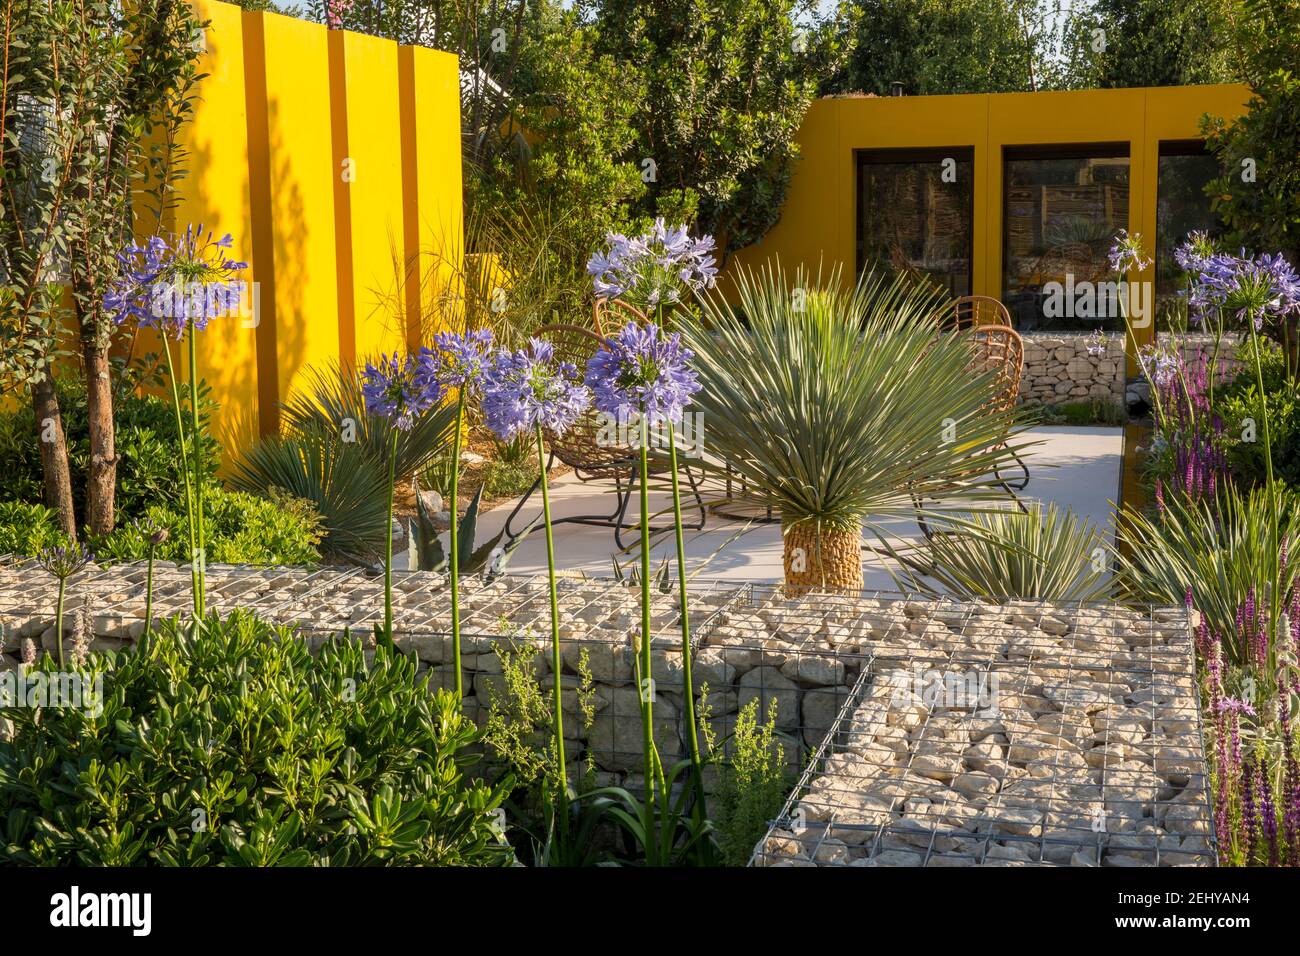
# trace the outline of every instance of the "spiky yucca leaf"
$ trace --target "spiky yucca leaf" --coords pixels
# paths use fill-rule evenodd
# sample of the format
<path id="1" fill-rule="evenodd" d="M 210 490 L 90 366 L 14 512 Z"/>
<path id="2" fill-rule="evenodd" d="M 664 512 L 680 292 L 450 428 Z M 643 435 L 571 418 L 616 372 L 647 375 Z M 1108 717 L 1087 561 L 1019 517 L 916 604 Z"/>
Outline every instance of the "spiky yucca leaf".
<path id="1" fill-rule="evenodd" d="M 883 550 L 903 565 L 902 575 L 891 572 L 903 588 L 930 594 L 946 594 L 965 599 L 1013 599 L 1067 601 L 1100 601 L 1111 589 L 1106 575 L 1110 553 L 1091 521 L 1078 518 L 1052 504 L 1033 503 L 1027 513 L 1006 510 L 980 512 L 950 523 L 950 529 L 936 533 L 920 553 L 898 549 L 884 541 Z"/>
<path id="2" fill-rule="evenodd" d="M 230 483 L 238 489 L 264 495 L 276 487 L 313 502 L 321 515 L 322 551 L 333 557 L 362 562 L 369 561 L 383 551 L 387 529 L 386 465 L 375 460 L 360 443 L 340 441 L 336 431 L 310 426 L 289 435 L 268 437 L 254 444 L 236 464 Z"/>
<path id="3" fill-rule="evenodd" d="M 306 384 L 293 392 L 281 406 L 281 429 L 283 434 L 291 435 L 315 432 L 322 434 L 335 433 L 343 440 L 359 445 L 368 456 L 386 466 L 394 426 L 387 417 L 367 415 L 361 387 L 361 375 L 359 370 L 334 362 L 306 369 Z M 455 405 L 445 401 L 418 416 L 409 431 L 398 430 L 396 473 L 399 479 L 408 477 L 432 462 L 436 455 L 451 443 L 455 421 Z"/>
<path id="4" fill-rule="evenodd" d="M 1274 578 L 1274 565 L 1280 565 L 1280 592 L 1287 595 L 1296 582 L 1298 567 L 1292 554 L 1284 564 L 1279 560 L 1285 541 L 1293 552 L 1300 537 L 1300 499 L 1287 488 L 1277 488 L 1280 542 L 1273 537 L 1272 520 L 1273 499 L 1263 486 L 1242 494 L 1231 484 L 1222 485 L 1215 498 L 1192 502 L 1179 495 L 1166 495 L 1165 514 L 1154 518 L 1128 512 L 1119 529 L 1125 555 L 1119 581 L 1125 598 L 1144 603 L 1182 605 L 1189 590 L 1211 633 L 1220 635 L 1231 660 L 1239 664 L 1249 660 L 1249 649 L 1238 646 L 1232 639 L 1237 633 L 1236 617 L 1253 588 L 1258 601 L 1263 599 Z"/>
<path id="5" fill-rule="evenodd" d="M 1009 464 L 1012 455 L 1000 440 L 1018 429 L 1016 414 L 985 409 L 994 389 L 991 374 L 971 374 L 969 345 L 955 336 L 937 336 L 931 316 L 938 301 L 936 294 L 905 277 L 867 271 L 855 287 L 844 287 L 837 268 L 826 278 L 797 273 L 790 282 L 779 264 L 757 270 L 737 269 L 738 302 L 733 308 L 714 292 L 702 296 L 702 321 L 685 323 L 682 333 L 694 355 L 702 388 L 695 405 L 704 414 L 706 451 L 729 461 L 759 501 L 779 508 L 786 525 L 809 521 L 829 530 L 857 531 L 866 517 L 911 512 L 913 494 L 964 503 L 1006 495 L 993 485 L 993 466 Z"/>

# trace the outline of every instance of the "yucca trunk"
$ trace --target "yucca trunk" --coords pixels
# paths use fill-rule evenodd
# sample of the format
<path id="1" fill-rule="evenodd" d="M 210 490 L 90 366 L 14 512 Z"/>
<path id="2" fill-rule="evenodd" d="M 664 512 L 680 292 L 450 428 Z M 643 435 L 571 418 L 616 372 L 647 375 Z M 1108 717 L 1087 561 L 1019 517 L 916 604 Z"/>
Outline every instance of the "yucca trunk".
<path id="1" fill-rule="evenodd" d="M 786 593 L 796 594 L 819 590 L 830 591 L 859 591 L 863 585 L 860 530 L 847 531 L 818 526 L 813 521 L 802 521 L 789 526 L 783 525 L 784 553 L 783 558 Z"/>

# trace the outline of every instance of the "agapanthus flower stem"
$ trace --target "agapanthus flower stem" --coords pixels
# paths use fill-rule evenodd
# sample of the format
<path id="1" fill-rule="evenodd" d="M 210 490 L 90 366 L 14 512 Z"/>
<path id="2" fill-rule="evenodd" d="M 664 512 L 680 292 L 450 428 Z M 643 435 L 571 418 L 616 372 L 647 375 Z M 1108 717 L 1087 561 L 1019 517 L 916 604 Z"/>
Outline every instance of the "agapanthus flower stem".
<path id="1" fill-rule="evenodd" d="M 191 323 L 188 329 L 190 408 L 191 414 L 193 451 L 192 462 L 194 473 L 194 510 L 195 544 L 191 557 L 195 566 L 193 572 L 197 587 L 195 594 L 195 609 L 197 621 L 202 621 L 205 613 L 205 569 L 206 565 L 202 479 L 202 440 L 198 399 L 197 336 L 195 326 Z"/>
<path id="2" fill-rule="evenodd" d="M 675 541 L 677 558 L 681 613 L 681 630 L 685 716 L 688 733 L 688 746 L 692 769 L 693 782 L 696 789 L 695 815 L 699 819 L 706 817 L 704 790 L 701 759 L 696 722 L 692 668 L 692 651 L 688 605 L 687 578 L 677 453 L 673 421 L 669 420 L 667 424 L 673 504 Z"/>
<path id="3" fill-rule="evenodd" d="M 1272 506 L 1270 510 L 1272 541 L 1268 552 L 1272 567 L 1273 593 L 1274 599 L 1269 601 L 1270 635 L 1269 647 L 1271 651 L 1276 648 L 1278 615 L 1282 604 L 1282 595 L 1278 561 L 1281 545 L 1278 492 L 1274 477 L 1271 447 L 1270 419 L 1262 373 L 1258 334 L 1253 323 L 1249 327 L 1256 377 L 1256 384 L 1260 398 L 1266 475 Z"/>
<path id="4" fill-rule="evenodd" d="M 450 485 L 449 567 L 451 595 L 452 643 L 455 692 L 458 702 L 464 699 L 463 680 L 461 666 L 461 639 L 459 593 L 458 522 L 458 480 L 460 465 L 462 431 L 464 416 L 466 387 L 462 386 L 458 392 Z"/>
<path id="5" fill-rule="evenodd" d="M 650 555 L 648 485 L 648 419 L 643 413 L 640 417 L 639 472 L 641 573 L 640 577 L 642 606 L 640 692 L 643 721 L 643 744 L 645 767 L 645 799 L 648 813 L 654 804 L 655 746 L 653 736 L 653 693 L 651 639 Z"/>
<path id="6" fill-rule="evenodd" d="M 390 649 L 393 645 L 392 576 L 393 552 L 392 529 L 394 506 L 395 467 L 399 430 L 393 426 L 389 452 L 387 490 L 387 513 L 385 571 L 384 582 L 385 598 L 384 643 Z"/>
<path id="7" fill-rule="evenodd" d="M 543 431 L 539 423 L 536 427 L 536 436 L 540 487 L 543 507 L 543 518 L 546 540 L 549 596 L 551 616 L 553 707 L 556 763 L 557 813 L 561 833 L 567 829 L 568 805 L 566 759 L 564 746 L 561 673 L 562 669 L 554 545 L 547 476 Z"/>
<path id="8" fill-rule="evenodd" d="M 192 557 L 196 548 L 195 517 L 192 483 L 188 452 L 186 448 L 186 429 L 183 422 L 179 387 L 168 337 L 163 333 L 162 338 L 167 366 L 167 373 L 172 395 L 178 438 L 180 442 L 181 468 L 185 491 L 186 511 L 189 551 Z M 198 599 L 200 584 L 196 566 L 191 561 L 192 595 L 197 617 Z"/>
<path id="9" fill-rule="evenodd" d="M 146 585 L 146 601 L 144 635 L 148 636 L 151 632 L 153 612 L 153 586 L 154 566 L 156 551 L 156 546 L 151 543 L 148 551 Z"/>
<path id="10" fill-rule="evenodd" d="M 63 617 L 65 602 L 66 578 L 61 576 L 59 579 L 54 636 L 57 645 L 59 664 L 61 671 L 64 667 Z"/>

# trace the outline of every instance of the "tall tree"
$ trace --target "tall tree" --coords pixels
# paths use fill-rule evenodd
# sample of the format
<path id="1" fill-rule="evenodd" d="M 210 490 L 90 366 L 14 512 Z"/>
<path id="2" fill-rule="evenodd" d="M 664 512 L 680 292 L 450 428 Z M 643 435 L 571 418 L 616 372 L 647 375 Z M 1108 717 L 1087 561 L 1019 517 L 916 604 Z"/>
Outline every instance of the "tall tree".
<path id="1" fill-rule="evenodd" d="M 640 168 L 647 187 L 646 198 L 633 208 L 636 213 L 692 218 L 699 229 L 716 235 L 722 253 L 753 243 L 777 221 L 798 150 L 795 136 L 820 83 L 841 67 L 847 57 L 856 14 L 847 10 L 822 17 L 814 0 L 588 0 L 579 6 L 597 34 L 596 48 L 624 68 L 641 74 L 647 92 L 646 109 L 634 118 L 638 138 L 627 157 Z"/>
<path id="2" fill-rule="evenodd" d="M 1229 17 L 1241 0 L 1095 0 L 1089 5 L 1071 12 L 1065 30 L 1065 55 L 1062 67 L 1062 84 L 1074 88 L 1097 88 L 1157 86 L 1228 82 L 1237 79 Z"/>
<path id="3" fill-rule="evenodd" d="M 61 357 L 63 333 L 69 317 L 63 303 L 61 283 L 66 275 L 67 246 L 64 211 L 72 188 L 73 128 L 84 114 L 84 97 L 66 101 L 60 96 L 55 78 L 63 67 L 60 48 L 51 41 L 61 24 L 47 0 L 4 0 L 2 75 L 0 79 L 0 394 L 28 390 L 33 404 L 44 477 L 46 504 L 56 512 L 61 530 L 75 541 L 77 524 L 62 415 L 54 382 L 54 364 Z"/>
<path id="4" fill-rule="evenodd" d="M 1300 62 L 1300 0 L 1246 0 L 1229 11 L 1240 71 L 1252 90 L 1247 111 L 1233 120 L 1207 116 L 1204 123 L 1208 146 L 1218 158 L 1224 174 L 1206 186 L 1213 207 L 1230 232 L 1226 238 L 1230 248 L 1243 247 L 1254 252 L 1283 253 L 1293 266 L 1300 266 L 1300 78 L 1294 72 Z M 1300 317 L 1292 315 L 1278 332 L 1291 357 L 1289 368 L 1300 370 Z"/>
<path id="5" fill-rule="evenodd" d="M 1025 91 L 1043 85 L 1043 15 L 1037 3 L 1018 0 L 853 0 L 861 15 L 856 28 L 856 45 L 847 63 L 826 85 L 827 92 L 887 95 L 893 83 L 900 83 L 908 95 Z"/>
<path id="6" fill-rule="evenodd" d="M 85 376 L 89 423 L 90 457 L 84 517 L 92 534 L 105 534 L 113 529 L 116 468 L 110 350 L 113 325 L 102 304 L 117 265 L 113 254 L 132 238 L 141 200 L 153 199 L 152 221 L 157 222 L 170 199 L 170 171 L 179 154 L 174 134 L 188 113 L 203 34 L 189 4 L 181 0 L 16 0 L 4 10 L 4 232 L 6 329 L 27 342 L 28 355 L 10 375 L 30 382 L 41 436 L 46 467 L 47 499 L 57 504 L 64 530 L 75 529 L 52 370 L 62 328 L 61 297 L 49 291 L 65 281 Z"/>

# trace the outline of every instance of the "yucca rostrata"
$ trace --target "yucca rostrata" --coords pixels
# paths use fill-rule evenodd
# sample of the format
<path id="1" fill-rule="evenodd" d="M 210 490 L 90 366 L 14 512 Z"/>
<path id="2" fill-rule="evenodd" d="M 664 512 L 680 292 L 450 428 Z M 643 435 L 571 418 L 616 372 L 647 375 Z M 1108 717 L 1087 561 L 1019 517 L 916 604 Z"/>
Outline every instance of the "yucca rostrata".
<path id="1" fill-rule="evenodd" d="M 843 284 L 838 268 L 826 276 L 798 272 L 788 277 L 776 262 L 756 271 L 740 268 L 734 276 L 737 295 L 732 303 L 711 292 L 702 295 L 702 321 L 683 323 L 683 338 L 694 353 L 702 390 L 695 400 L 706 421 L 708 453 L 727 461 L 759 503 L 779 509 L 783 527 L 785 580 L 788 589 L 858 589 L 862 587 L 861 529 L 870 519 L 912 512 L 917 499 L 968 509 L 977 500 L 1006 495 L 995 481 L 995 469 L 1012 461 L 1005 439 L 1016 429 L 1014 412 L 988 409 L 995 385 L 989 373 L 971 373 L 971 350 L 961 336 L 938 334 L 931 318 L 940 300 L 934 291 L 905 276 L 866 271 L 855 286 Z"/>

